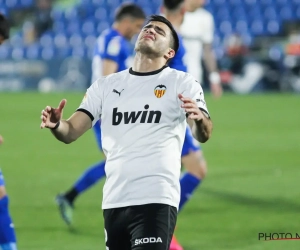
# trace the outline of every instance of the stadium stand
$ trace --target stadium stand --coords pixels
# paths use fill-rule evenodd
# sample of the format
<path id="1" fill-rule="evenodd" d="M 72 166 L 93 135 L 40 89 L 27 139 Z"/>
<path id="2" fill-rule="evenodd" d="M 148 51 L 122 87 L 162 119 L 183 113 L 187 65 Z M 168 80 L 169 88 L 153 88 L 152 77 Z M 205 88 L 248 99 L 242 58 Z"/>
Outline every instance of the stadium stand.
<path id="1" fill-rule="evenodd" d="M 70 8 L 65 10 L 58 8 L 53 8 L 51 15 L 53 20 L 53 28 L 43 33 L 40 38 L 35 43 L 28 45 L 23 44 L 22 31 L 15 33 L 10 42 L 0 48 L 0 59 L 33 59 L 37 58 L 46 60 L 50 59 L 54 56 L 70 56 L 72 55 L 91 58 L 94 43 L 96 38 L 100 32 L 109 27 L 113 19 L 114 11 L 120 4 L 123 0 L 82 0 Z M 215 31 L 215 41 L 214 45 L 218 52 L 222 47 L 222 43 L 227 36 L 233 33 L 239 33 L 247 43 L 251 43 L 252 39 L 257 36 L 271 35 L 275 35 L 281 32 L 282 25 L 283 21 L 300 19 L 300 0 L 208 0 L 205 7 L 214 15 L 216 28 Z M 31 8 L 34 4 L 34 0 L 0 0 L 0 12 L 9 15 L 13 10 Z M 159 11 L 160 0 L 135 0 L 135 2 L 143 7 L 147 14 L 156 13 Z"/>

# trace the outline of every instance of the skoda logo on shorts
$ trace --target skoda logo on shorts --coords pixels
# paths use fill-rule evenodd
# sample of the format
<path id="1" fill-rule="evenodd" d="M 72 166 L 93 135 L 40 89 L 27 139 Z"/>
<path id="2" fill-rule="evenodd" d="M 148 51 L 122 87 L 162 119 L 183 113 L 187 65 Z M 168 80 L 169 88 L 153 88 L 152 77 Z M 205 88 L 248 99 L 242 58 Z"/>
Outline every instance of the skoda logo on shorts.
<path id="1" fill-rule="evenodd" d="M 159 85 L 155 87 L 154 92 L 154 93 L 157 98 L 161 98 L 165 93 L 167 89 L 165 85 Z"/>

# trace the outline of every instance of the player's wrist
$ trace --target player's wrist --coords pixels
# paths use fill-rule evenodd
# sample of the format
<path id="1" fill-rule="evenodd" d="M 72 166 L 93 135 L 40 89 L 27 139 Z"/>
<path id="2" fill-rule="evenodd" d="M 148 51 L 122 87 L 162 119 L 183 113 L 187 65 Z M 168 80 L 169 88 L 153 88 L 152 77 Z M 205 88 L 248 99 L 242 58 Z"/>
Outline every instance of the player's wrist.
<path id="1" fill-rule="evenodd" d="M 59 127 L 60 123 L 60 122 L 59 120 L 53 128 L 51 128 L 51 130 L 55 130 Z"/>
<path id="2" fill-rule="evenodd" d="M 209 74 L 209 78 L 210 84 L 216 85 L 221 84 L 221 78 L 219 73 L 217 72 L 212 72 Z"/>

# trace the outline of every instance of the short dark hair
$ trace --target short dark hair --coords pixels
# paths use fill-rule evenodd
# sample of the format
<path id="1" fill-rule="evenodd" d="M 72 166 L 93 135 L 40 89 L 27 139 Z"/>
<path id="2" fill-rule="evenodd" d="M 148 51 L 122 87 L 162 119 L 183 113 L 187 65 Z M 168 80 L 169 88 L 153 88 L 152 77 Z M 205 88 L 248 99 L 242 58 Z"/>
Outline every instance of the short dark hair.
<path id="1" fill-rule="evenodd" d="M 164 0 L 163 3 L 163 4 L 168 10 L 173 11 L 171 10 L 176 10 L 183 2 L 184 4 L 184 0 Z"/>
<path id="2" fill-rule="evenodd" d="M 179 40 L 178 35 L 172 24 L 164 17 L 159 15 L 151 15 L 148 19 L 147 24 L 151 22 L 161 22 L 165 24 L 170 28 L 172 36 L 171 46 L 174 51 L 177 52 L 179 47 Z"/>
<path id="3" fill-rule="evenodd" d="M 7 20 L 4 15 L 0 13 L 0 37 L 1 35 L 4 39 L 8 39 L 9 37 L 9 24 Z"/>
<path id="4" fill-rule="evenodd" d="M 133 3 L 123 3 L 116 11 L 115 16 L 115 20 L 118 21 L 122 20 L 125 17 L 129 17 L 127 16 L 137 19 L 144 19 L 147 17 L 142 9 L 142 8 L 137 5 Z"/>

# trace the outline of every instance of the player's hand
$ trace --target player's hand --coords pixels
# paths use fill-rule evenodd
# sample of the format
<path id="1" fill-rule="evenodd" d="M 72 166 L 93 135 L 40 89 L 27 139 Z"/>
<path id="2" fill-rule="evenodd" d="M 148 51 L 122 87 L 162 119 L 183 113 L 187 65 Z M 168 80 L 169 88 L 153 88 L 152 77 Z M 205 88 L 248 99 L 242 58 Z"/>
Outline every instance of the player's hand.
<path id="1" fill-rule="evenodd" d="M 0 134 L 0 146 L 3 142 L 4 141 L 2 136 Z"/>
<path id="2" fill-rule="evenodd" d="M 185 97 L 181 94 L 180 95 L 179 93 L 178 98 L 184 103 L 180 106 L 186 110 L 184 111 L 188 114 L 188 118 L 194 120 L 199 121 L 203 119 L 204 117 L 204 115 L 197 105 L 197 103 L 193 100 L 191 98 Z"/>
<path id="3" fill-rule="evenodd" d="M 223 92 L 222 85 L 218 83 L 219 84 L 213 83 L 211 83 L 210 86 L 210 88 L 214 98 L 220 98 L 222 96 Z"/>
<path id="4" fill-rule="evenodd" d="M 46 108 L 42 110 L 41 120 L 42 120 L 40 127 L 43 129 L 44 128 L 54 128 L 57 123 L 61 120 L 63 112 L 63 108 L 65 107 L 67 101 L 65 100 L 67 99 L 63 99 L 60 103 L 57 109 L 49 106 L 46 106 Z"/>

